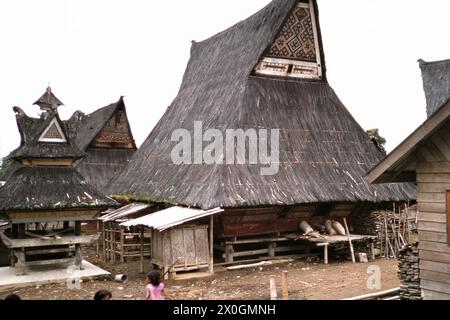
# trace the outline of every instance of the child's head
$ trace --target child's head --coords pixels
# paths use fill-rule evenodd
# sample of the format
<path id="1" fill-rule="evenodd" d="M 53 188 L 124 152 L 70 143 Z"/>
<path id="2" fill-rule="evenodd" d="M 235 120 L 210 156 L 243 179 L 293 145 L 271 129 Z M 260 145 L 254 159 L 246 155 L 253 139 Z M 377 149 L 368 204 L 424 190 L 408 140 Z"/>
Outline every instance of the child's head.
<path id="1" fill-rule="evenodd" d="M 161 282 L 161 276 L 159 272 L 157 271 L 152 271 L 148 273 L 147 278 L 148 282 L 153 285 L 156 286 L 158 286 Z"/>
<path id="2" fill-rule="evenodd" d="M 8 301 L 8 300 L 12 301 L 17 300 L 15 301 L 21 300 L 20 296 L 19 296 L 16 294 L 11 294 L 9 295 L 3 300 Z"/>
<path id="3" fill-rule="evenodd" d="M 110 300 L 112 297 L 112 293 L 110 291 L 106 290 L 100 290 L 96 292 L 94 296 L 94 300 Z"/>

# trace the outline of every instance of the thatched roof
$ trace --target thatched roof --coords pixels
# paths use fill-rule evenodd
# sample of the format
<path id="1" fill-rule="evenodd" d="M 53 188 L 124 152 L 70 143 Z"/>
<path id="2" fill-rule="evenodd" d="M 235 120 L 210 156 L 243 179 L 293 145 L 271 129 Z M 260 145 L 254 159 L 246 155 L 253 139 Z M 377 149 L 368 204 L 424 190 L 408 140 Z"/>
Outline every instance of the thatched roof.
<path id="1" fill-rule="evenodd" d="M 111 180 L 121 172 L 136 151 L 135 149 L 103 149 L 95 148 L 86 150 L 87 156 L 76 163 L 75 167 L 85 178 L 87 182 L 91 184 L 104 193 L 107 194 L 107 189 Z"/>
<path id="2" fill-rule="evenodd" d="M 49 86 L 46 91 L 38 100 L 34 102 L 34 105 L 38 105 L 42 110 L 56 110 L 58 107 L 63 105 L 63 104 L 52 92 L 51 88 Z"/>
<path id="3" fill-rule="evenodd" d="M 131 136 L 133 148 L 129 149 L 113 148 L 93 148 L 92 145 L 98 135 L 119 109 L 126 113 L 126 107 L 122 96 L 118 101 L 107 106 L 99 109 L 92 113 L 86 115 L 80 111 L 75 112 L 71 118 L 66 121 L 62 121 L 58 118 L 64 129 L 69 135 L 70 144 L 41 143 L 37 141 L 38 137 L 51 121 L 51 117 L 38 119 L 29 117 L 19 108 L 15 108 L 18 125 L 23 140 L 21 147 L 11 153 L 7 158 L 13 158 L 17 159 L 26 158 L 31 155 L 34 157 L 59 157 L 63 154 L 79 159 L 74 166 L 80 172 L 87 182 L 103 192 L 110 181 L 114 177 L 122 170 L 137 149 L 130 128 L 129 135 Z M 17 162 L 13 162 L 0 177 L 0 181 L 8 181 L 12 175 L 21 165 Z"/>
<path id="4" fill-rule="evenodd" d="M 422 71 L 423 83 L 427 104 L 427 115 L 429 117 L 439 109 L 450 97 L 450 60 L 437 61 L 433 62 L 426 62 L 422 60 L 419 60 L 420 67 Z"/>
<path id="5" fill-rule="evenodd" d="M 418 154 L 418 150 L 427 145 L 433 144 L 432 140 L 435 134 L 439 134 L 439 130 L 445 130 L 445 126 L 448 125 L 450 117 L 450 60 L 430 62 L 419 61 L 423 74 L 424 86 L 427 102 L 428 119 L 400 144 L 368 174 L 368 180 L 372 183 L 401 182 L 416 182 L 416 170 Z M 436 146 L 435 148 L 441 148 Z"/>
<path id="6" fill-rule="evenodd" d="M 15 171 L 4 187 L 0 189 L 0 211 L 17 210 L 21 211 L 34 210 L 50 210 L 65 209 L 88 208 L 101 208 L 118 205 L 115 201 L 103 195 L 93 187 L 86 183 L 83 177 L 72 167 L 22 167 Z"/>
<path id="7" fill-rule="evenodd" d="M 248 19 L 209 39 L 192 45 L 191 56 L 178 95 L 143 144 L 123 171 L 111 184 L 109 195 L 132 195 L 136 197 L 152 197 L 157 201 L 171 201 L 171 203 L 203 208 L 285 205 L 326 202 L 375 202 L 408 200 L 415 198 L 415 188 L 409 185 L 395 184 L 370 187 L 365 178 L 366 173 L 384 157 L 341 102 L 324 77 L 321 81 L 262 77 L 252 75 L 253 69 L 271 43 L 296 3 L 294 0 L 274 0 L 266 7 Z M 280 129 L 280 170 L 276 176 L 261 176 L 259 165 L 174 165 L 171 159 L 171 152 L 176 143 L 171 141 L 171 134 L 175 129 L 183 128 L 193 132 L 193 121 L 203 121 L 204 130 L 215 127 L 223 132 L 227 129 Z"/>
<path id="8" fill-rule="evenodd" d="M 80 119 L 81 123 L 77 133 L 76 142 L 77 145 L 80 149 L 85 151 L 91 144 L 100 132 L 115 113 L 119 109 L 127 110 L 122 96 L 118 101 L 107 106 L 99 109 L 92 113 L 87 115 L 82 115 Z M 133 142 L 133 143 L 136 148 L 134 141 Z"/>
<path id="9" fill-rule="evenodd" d="M 106 192 L 106 188 L 111 180 L 118 175 L 131 158 L 137 148 L 132 135 L 131 129 L 129 129 L 129 134 L 132 140 L 132 144 L 133 148 L 129 149 L 117 148 L 96 148 L 92 146 L 96 138 L 103 129 L 118 110 L 122 110 L 126 113 L 126 107 L 122 96 L 118 101 L 107 106 L 99 109 L 92 113 L 87 115 L 81 115 L 80 120 L 80 124 L 76 138 L 76 143 L 79 148 L 86 152 L 87 156 L 76 163 L 75 166 L 79 172 L 83 175 L 89 183 L 93 185 L 99 190 Z M 129 122 L 127 127 L 130 128 Z"/>
<path id="10" fill-rule="evenodd" d="M 44 112 L 40 118 L 33 118 L 28 116 L 18 107 L 12 108 L 16 114 L 16 119 L 21 138 L 21 143 L 19 147 L 11 153 L 8 157 L 16 160 L 32 158 L 68 158 L 79 159 L 85 156 L 85 153 L 78 148 L 73 142 L 76 134 L 79 123 L 74 117 L 67 121 L 61 121 L 57 112 Z M 57 143 L 43 142 L 39 140 L 40 136 L 55 118 L 56 118 L 68 143 Z"/>

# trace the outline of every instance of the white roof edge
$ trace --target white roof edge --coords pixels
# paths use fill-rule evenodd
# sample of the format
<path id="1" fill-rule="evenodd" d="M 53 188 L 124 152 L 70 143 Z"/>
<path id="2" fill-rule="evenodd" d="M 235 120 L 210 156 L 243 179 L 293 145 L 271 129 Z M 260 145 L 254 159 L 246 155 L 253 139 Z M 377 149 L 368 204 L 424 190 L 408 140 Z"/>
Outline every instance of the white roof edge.
<path id="1" fill-rule="evenodd" d="M 153 228 L 161 232 L 170 228 L 192 221 L 205 217 L 217 214 L 224 211 L 222 208 L 216 208 L 206 211 L 198 209 L 194 209 L 183 207 L 176 206 L 153 213 L 140 218 L 128 221 L 120 224 L 122 226 L 129 227 L 133 226 L 142 225 Z"/>
<path id="2" fill-rule="evenodd" d="M 104 222 L 112 221 L 117 219 L 120 218 L 125 217 L 131 214 L 136 213 L 142 210 L 146 209 L 152 205 L 143 203 L 135 202 L 134 202 L 117 209 L 114 210 L 98 218 L 100 220 Z"/>

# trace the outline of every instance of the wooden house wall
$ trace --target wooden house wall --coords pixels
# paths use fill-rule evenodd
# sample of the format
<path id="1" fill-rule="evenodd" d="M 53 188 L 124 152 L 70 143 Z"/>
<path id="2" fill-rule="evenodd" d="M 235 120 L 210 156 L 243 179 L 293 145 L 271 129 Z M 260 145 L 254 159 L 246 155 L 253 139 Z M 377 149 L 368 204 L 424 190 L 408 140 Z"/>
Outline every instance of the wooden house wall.
<path id="1" fill-rule="evenodd" d="M 152 235 L 152 263 L 156 264 L 164 268 L 168 268 L 172 263 L 174 271 L 185 270 L 193 270 L 198 268 L 207 266 L 210 261 L 209 250 L 208 225 L 184 225 L 160 232 L 153 230 Z"/>
<path id="2" fill-rule="evenodd" d="M 421 287 L 425 299 L 450 299 L 450 252 L 447 220 L 449 204 L 447 198 L 447 193 L 450 189 L 450 125 L 447 125 L 431 137 L 426 144 L 419 149 L 417 156 L 417 199 L 419 211 L 419 247 Z"/>
<path id="3" fill-rule="evenodd" d="M 352 224 L 352 218 L 360 214 L 376 210 L 392 208 L 392 203 L 382 203 L 378 204 L 372 203 L 321 203 L 319 204 L 308 204 L 289 207 L 266 207 L 254 208 L 228 209 L 223 212 L 220 218 L 215 220 L 215 228 L 218 232 L 214 233 L 216 238 L 225 238 L 245 236 L 258 236 L 266 234 L 293 232 L 298 232 L 300 222 L 304 220 L 311 225 L 322 224 L 328 219 L 336 220 L 342 223 L 345 216 L 350 227 Z"/>

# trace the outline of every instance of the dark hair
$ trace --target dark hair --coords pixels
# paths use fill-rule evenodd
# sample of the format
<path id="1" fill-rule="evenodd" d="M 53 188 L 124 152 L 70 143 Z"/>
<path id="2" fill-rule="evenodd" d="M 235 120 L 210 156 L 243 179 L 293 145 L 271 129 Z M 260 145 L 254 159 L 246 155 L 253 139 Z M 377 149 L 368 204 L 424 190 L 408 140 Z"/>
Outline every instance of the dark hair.
<path id="1" fill-rule="evenodd" d="M 4 300 L 6 301 L 7 300 L 12 300 L 10 301 L 17 300 L 21 300 L 20 296 L 19 296 L 16 294 L 11 294 L 7 296 L 7 298 L 6 296 Z"/>
<path id="2" fill-rule="evenodd" d="M 152 271 L 148 273 L 147 277 L 149 281 L 152 285 L 157 286 L 161 283 L 161 276 L 159 272 L 157 271 Z"/>
<path id="3" fill-rule="evenodd" d="M 96 292 L 94 296 L 94 300 L 107 300 L 112 298 L 112 293 L 110 291 L 106 290 L 100 290 Z"/>

